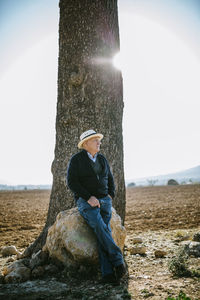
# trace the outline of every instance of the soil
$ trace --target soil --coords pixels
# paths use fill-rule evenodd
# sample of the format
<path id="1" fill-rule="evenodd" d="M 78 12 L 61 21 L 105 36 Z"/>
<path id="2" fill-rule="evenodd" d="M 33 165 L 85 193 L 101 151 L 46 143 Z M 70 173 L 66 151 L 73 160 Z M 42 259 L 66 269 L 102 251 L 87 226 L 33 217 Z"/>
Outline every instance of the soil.
<path id="1" fill-rule="evenodd" d="M 127 235 L 125 249 L 125 258 L 128 268 L 128 274 L 122 283 L 119 287 L 104 286 L 100 286 L 93 281 L 88 280 L 64 279 L 70 286 L 70 295 L 63 297 L 53 297 L 57 299 L 157 299 L 161 300 L 170 297 L 176 298 L 179 294 L 181 290 L 191 299 L 200 299 L 200 279 L 195 277 L 189 278 L 174 278 L 170 272 L 168 266 L 169 261 L 172 259 L 181 245 L 190 241 L 195 233 L 200 232 L 200 185 L 179 185 L 177 186 L 167 186 L 135 187 L 127 189 L 127 201 L 125 226 L 127 231 Z M 23 251 L 30 243 L 34 241 L 44 226 L 49 203 L 50 191 L 38 190 L 30 191 L 0 191 L 0 249 L 7 245 L 15 245 L 18 250 Z M 189 261 L 189 267 L 194 269 L 200 272 L 200 258 L 191 257 Z M 143 246 L 147 248 L 146 255 L 131 254 L 131 249 L 136 246 Z M 156 258 L 154 254 L 154 250 L 164 250 L 168 254 L 163 258 Z M 142 239 L 142 244 L 138 245 L 134 245 L 134 238 L 138 237 Z M 4 258 L 0 257 L 0 268 L 4 265 L 8 258 Z M 32 299 L 38 299 L 38 294 L 37 297 Z"/>

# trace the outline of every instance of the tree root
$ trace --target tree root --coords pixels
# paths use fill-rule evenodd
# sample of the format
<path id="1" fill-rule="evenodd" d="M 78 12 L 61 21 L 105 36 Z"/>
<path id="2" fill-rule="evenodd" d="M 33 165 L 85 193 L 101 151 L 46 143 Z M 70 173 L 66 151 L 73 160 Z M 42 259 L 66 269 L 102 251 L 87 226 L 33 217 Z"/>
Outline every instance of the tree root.
<path id="1" fill-rule="evenodd" d="M 45 244 L 48 231 L 48 227 L 46 226 L 45 225 L 41 233 L 40 234 L 33 243 L 28 246 L 23 253 L 21 258 L 24 258 L 31 257 L 33 253 L 37 253 L 38 251 L 42 249 L 42 248 Z"/>

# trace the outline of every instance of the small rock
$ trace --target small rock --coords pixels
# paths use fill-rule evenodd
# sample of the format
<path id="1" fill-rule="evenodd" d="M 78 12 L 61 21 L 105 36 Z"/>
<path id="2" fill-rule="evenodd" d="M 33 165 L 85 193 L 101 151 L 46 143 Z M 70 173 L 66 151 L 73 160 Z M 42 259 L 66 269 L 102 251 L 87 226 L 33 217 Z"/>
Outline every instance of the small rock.
<path id="1" fill-rule="evenodd" d="M 179 242 L 191 240 L 191 236 L 189 235 L 185 235 L 183 236 L 179 236 L 178 239 L 175 240 L 175 242 L 178 242 L 179 244 Z"/>
<path id="2" fill-rule="evenodd" d="M 154 287 L 159 290 L 161 290 L 165 288 L 160 284 L 159 284 Z"/>
<path id="3" fill-rule="evenodd" d="M 3 257 L 14 255 L 19 253 L 19 252 L 16 248 L 15 246 L 11 245 L 12 246 L 7 246 L 2 248 L 1 253 Z"/>
<path id="4" fill-rule="evenodd" d="M 185 251 L 189 256 L 200 257 L 200 242 L 193 241 L 189 243 L 190 244 L 185 245 Z"/>
<path id="5" fill-rule="evenodd" d="M 137 237 L 135 238 L 133 238 L 132 241 L 133 244 L 142 243 L 143 243 L 143 240 L 141 238 Z"/>
<path id="6" fill-rule="evenodd" d="M 130 253 L 133 255 L 137 254 L 144 255 L 145 254 L 147 249 L 145 248 L 147 247 L 142 246 L 144 247 L 133 247 L 129 249 Z"/>
<path id="7" fill-rule="evenodd" d="M 191 239 L 191 236 L 189 235 L 184 235 L 181 239 L 181 241 L 187 241 Z"/>
<path id="8" fill-rule="evenodd" d="M 167 252 L 163 250 L 156 250 L 154 253 L 155 257 L 158 258 L 162 258 L 166 256 L 167 254 Z"/>
<path id="9" fill-rule="evenodd" d="M 28 268 L 24 266 L 23 267 L 19 267 L 15 269 L 7 275 L 6 275 L 4 279 L 5 281 L 5 283 L 17 283 L 26 281 L 30 279 L 31 270 Z"/>
<path id="10" fill-rule="evenodd" d="M 5 265 L 2 270 L 2 274 L 5 276 L 7 275 L 16 269 L 20 267 L 24 267 L 23 261 L 21 260 L 17 261 L 16 261 L 9 265 Z"/>
<path id="11" fill-rule="evenodd" d="M 193 240 L 193 241 L 200 242 L 200 232 L 195 234 L 194 233 Z"/>

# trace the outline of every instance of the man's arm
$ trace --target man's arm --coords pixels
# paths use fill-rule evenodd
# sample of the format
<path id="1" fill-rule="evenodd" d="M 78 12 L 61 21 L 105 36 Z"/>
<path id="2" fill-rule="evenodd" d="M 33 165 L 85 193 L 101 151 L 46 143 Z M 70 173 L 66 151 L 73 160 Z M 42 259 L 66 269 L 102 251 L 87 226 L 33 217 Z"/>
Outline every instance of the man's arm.
<path id="1" fill-rule="evenodd" d="M 91 194 L 80 184 L 78 176 L 78 169 L 77 162 L 72 158 L 69 163 L 67 170 L 67 184 L 71 191 L 78 194 L 81 197 L 87 201 L 88 201 L 91 196 Z"/>
<path id="2" fill-rule="evenodd" d="M 67 171 L 67 184 L 68 186 L 71 190 L 79 195 L 89 203 L 92 207 L 96 207 L 96 206 L 100 207 L 100 205 L 98 199 L 90 194 L 79 182 L 78 175 L 78 171 L 77 173 L 78 167 L 75 160 L 72 158 L 69 163 Z"/>

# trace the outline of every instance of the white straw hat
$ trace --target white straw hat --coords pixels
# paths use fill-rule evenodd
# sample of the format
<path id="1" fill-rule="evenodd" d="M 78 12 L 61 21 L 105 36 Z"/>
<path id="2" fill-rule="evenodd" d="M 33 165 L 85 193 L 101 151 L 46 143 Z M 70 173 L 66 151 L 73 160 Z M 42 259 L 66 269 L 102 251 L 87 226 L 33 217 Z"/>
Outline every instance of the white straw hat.
<path id="1" fill-rule="evenodd" d="M 82 149 L 82 146 L 84 142 L 92 138 L 96 137 L 100 139 L 100 141 L 103 137 L 103 135 L 99 133 L 97 133 L 93 130 L 89 130 L 84 132 L 83 132 L 80 137 L 80 142 L 78 144 L 78 148 L 81 149 Z"/>

